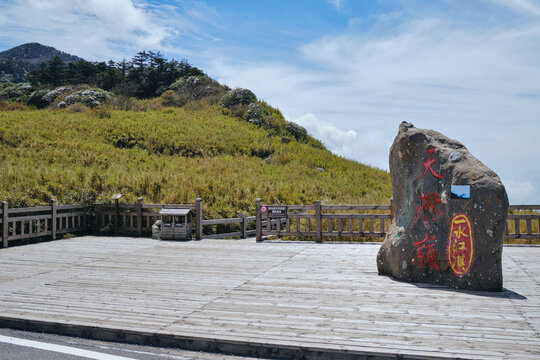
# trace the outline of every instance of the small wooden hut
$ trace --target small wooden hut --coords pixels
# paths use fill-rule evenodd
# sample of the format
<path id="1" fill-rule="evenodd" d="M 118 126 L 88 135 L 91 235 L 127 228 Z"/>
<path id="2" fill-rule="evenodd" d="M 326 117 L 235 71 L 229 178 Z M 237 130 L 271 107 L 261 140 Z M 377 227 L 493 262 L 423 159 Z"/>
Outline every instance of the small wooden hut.
<path id="1" fill-rule="evenodd" d="M 190 209 L 163 209 L 158 213 L 162 216 L 161 235 L 161 239 L 170 240 L 191 240 L 192 236 L 192 227 L 193 211 Z"/>

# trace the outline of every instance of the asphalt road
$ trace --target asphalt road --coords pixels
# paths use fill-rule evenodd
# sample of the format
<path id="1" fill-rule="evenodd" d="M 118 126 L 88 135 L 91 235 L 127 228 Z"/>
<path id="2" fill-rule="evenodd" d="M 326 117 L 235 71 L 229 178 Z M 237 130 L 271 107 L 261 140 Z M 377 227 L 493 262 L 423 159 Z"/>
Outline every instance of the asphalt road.
<path id="1" fill-rule="evenodd" d="M 0 329 L 0 360 L 11 360 L 20 359 L 29 360 L 33 359 L 46 360 L 77 360 L 84 359 L 117 360 L 139 359 L 150 360 L 165 360 L 169 359 L 180 360 L 245 360 L 254 358 L 249 358 L 209 353 L 203 353 L 170 348 L 161 348 L 99 341 L 40 333 L 36 333 L 6 329 Z"/>

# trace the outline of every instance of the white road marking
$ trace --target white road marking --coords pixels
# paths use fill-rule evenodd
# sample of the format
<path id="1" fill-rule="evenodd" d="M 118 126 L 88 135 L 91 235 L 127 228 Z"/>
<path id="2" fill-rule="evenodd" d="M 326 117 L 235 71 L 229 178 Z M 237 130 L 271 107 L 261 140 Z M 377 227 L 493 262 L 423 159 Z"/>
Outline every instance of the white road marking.
<path id="1" fill-rule="evenodd" d="M 167 358 L 170 359 L 187 360 L 191 360 L 194 358 L 190 358 L 182 356 L 167 354 L 149 352 L 137 350 L 125 349 L 121 349 L 123 352 L 127 352 L 144 355 L 151 355 L 155 357 Z M 100 345 L 101 346 L 96 346 L 103 349 L 108 349 L 112 350 L 116 348 L 113 348 L 109 347 Z"/>
<path id="2" fill-rule="evenodd" d="M 54 344 L 41 342 L 18 338 L 0 335 L 0 342 L 4 343 L 50 351 L 54 352 L 67 354 L 99 360 L 135 360 L 132 358 L 122 357 L 113 355 L 86 350 L 77 348 Z"/>

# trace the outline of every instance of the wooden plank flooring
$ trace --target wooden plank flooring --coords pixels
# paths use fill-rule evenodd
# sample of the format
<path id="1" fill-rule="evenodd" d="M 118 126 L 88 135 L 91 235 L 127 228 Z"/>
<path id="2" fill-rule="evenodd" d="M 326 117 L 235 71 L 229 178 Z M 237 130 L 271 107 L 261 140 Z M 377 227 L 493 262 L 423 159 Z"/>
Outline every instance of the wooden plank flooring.
<path id="1" fill-rule="evenodd" d="M 490 359 L 497 358 L 540 359 L 540 247 L 506 246 L 503 253 L 504 283 L 505 291 L 501 293 L 470 292 L 402 283 L 377 275 L 376 262 L 377 244 L 256 243 L 253 239 L 235 241 L 211 240 L 184 242 L 169 242 L 146 239 L 93 237 L 89 236 L 0 250 L 0 317 L 25 319 L 193 337 L 200 337 L 283 346 L 313 346 L 319 348 L 426 357 Z"/>

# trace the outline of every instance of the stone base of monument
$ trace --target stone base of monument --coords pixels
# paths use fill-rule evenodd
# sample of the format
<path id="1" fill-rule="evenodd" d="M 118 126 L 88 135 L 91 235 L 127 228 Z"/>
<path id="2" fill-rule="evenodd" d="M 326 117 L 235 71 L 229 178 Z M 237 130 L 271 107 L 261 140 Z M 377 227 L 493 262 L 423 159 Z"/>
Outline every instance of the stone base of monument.
<path id="1" fill-rule="evenodd" d="M 501 291 L 503 282 L 502 275 L 502 247 L 508 209 L 508 199 L 505 189 L 498 176 L 470 153 L 464 145 L 437 132 L 415 128 L 412 124 L 403 122 L 390 150 L 390 165 L 394 202 L 394 218 L 377 256 L 379 275 L 389 275 L 401 281 L 445 285 L 461 289 L 485 291 Z"/>

